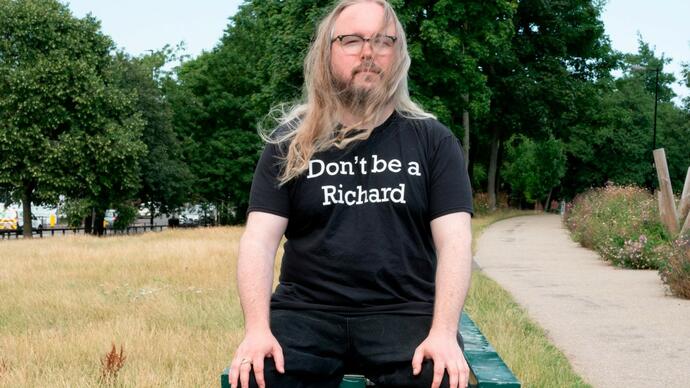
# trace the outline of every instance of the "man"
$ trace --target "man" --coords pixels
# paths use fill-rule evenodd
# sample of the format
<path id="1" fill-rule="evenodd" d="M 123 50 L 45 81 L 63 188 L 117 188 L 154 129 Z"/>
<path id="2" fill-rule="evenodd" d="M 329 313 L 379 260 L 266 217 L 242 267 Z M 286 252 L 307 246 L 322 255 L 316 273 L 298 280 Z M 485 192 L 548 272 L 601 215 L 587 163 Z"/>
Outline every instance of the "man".
<path id="1" fill-rule="evenodd" d="M 469 284 L 471 265 L 471 191 L 460 145 L 453 134 L 410 100 L 407 88 L 407 73 L 410 63 L 404 32 L 391 6 L 383 0 L 344 0 L 323 20 L 305 61 L 305 103 L 294 108 L 270 137 L 256 170 L 250 197 L 247 226 L 240 243 L 238 265 L 238 287 L 245 318 L 245 337 L 234 354 L 230 375 L 231 385 L 246 387 L 338 387 L 344 373 L 363 374 L 380 387 L 465 387 L 469 376 L 456 327 Z M 275 254 L 282 236 L 286 235 L 279 286 L 271 297 Z"/>

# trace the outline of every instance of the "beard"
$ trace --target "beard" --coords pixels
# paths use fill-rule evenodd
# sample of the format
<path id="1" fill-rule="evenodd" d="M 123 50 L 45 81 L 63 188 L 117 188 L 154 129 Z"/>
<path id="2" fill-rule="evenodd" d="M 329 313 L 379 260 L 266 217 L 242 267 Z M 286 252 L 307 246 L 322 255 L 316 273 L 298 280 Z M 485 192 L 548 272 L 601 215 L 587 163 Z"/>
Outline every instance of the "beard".
<path id="1" fill-rule="evenodd" d="M 333 85 L 338 99 L 342 107 L 357 116 L 362 116 L 366 110 L 367 107 L 371 105 L 373 99 L 374 89 L 378 86 L 372 82 L 382 80 L 382 69 L 372 62 L 364 62 L 353 69 L 349 78 L 344 79 L 336 75 L 333 78 Z M 363 76 L 368 85 L 358 85 L 354 82 L 357 74 L 368 70 L 372 73 L 368 73 Z"/>

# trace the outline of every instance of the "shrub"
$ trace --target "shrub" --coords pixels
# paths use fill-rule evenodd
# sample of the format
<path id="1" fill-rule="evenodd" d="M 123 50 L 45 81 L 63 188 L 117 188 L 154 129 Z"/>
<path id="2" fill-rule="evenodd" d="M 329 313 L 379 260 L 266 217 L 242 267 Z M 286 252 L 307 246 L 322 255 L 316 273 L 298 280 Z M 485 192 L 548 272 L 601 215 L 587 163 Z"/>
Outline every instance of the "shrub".
<path id="1" fill-rule="evenodd" d="M 488 193 L 482 192 L 478 192 L 473 195 L 473 210 L 476 215 L 482 215 L 490 213 L 489 200 Z M 497 209 L 505 209 L 509 207 L 508 200 L 508 195 L 503 192 L 499 192 L 496 199 L 496 205 Z"/>
<path id="2" fill-rule="evenodd" d="M 473 210 L 476 215 L 488 214 L 490 212 L 489 203 L 489 197 L 487 193 L 475 193 L 473 196 Z"/>
<path id="3" fill-rule="evenodd" d="M 477 188 L 484 187 L 488 177 L 488 175 L 485 167 L 478 163 L 473 164 L 471 179 L 472 178 L 471 186 Z"/>
<path id="4" fill-rule="evenodd" d="M 544 140 L 536 141 L 523 135 L 513 135 L 506 143 L 506 157 L 503 174 L 506 182 L 510 184 L 512 193 L 518 197 L 523 197 L 530 204 L 543 202 L 547 197 L 551 189 L 558 186 L 566 170 L 566 158 L 563 143 L 552 136 Z"/>
<path id="5" fill-rule="evenodd" d="M 131 205 L 127 204 L 120 204 L 116 209 L 117 217 L 114 222 L 113 228 L 117 230 L 124 230 L 132 223 L 136 220 L 138 215 L 137 208 Z"/>
<path id="6" fill-rule="evenodd" d="M 668 258 L 661 266 L 659 271 L 662 281 L 667 284 L 672 294 L 683 298 L 690 299 L 690 235 L 676 240 L 669 251 Z"/>
<path id="7" fill-rule="evenodd" d="M 68 225 L 71 227 L 77 228 L 82 226 L 83 219 L 88 215 L 91 214 L 92 203 L 86 200 L 82 199 L 67 199 L 63 208 L 64 213 L 65 212 Z"/>
<path id="8" fill-rule="evenodd" d="M 639 187 L 607 185 L 606 187 L 593 189 L 577 196 L 573 202 L 567 206 L 564 222 L 572 234 L 573 239 L 588 248 L 598 251 L 604 259 L 622 267 L 639 269 L 648 268 L 657 268 L 664 259 L 665 247 L 670 240 L 659 218 L 656 199 L 652 195 Z"/>

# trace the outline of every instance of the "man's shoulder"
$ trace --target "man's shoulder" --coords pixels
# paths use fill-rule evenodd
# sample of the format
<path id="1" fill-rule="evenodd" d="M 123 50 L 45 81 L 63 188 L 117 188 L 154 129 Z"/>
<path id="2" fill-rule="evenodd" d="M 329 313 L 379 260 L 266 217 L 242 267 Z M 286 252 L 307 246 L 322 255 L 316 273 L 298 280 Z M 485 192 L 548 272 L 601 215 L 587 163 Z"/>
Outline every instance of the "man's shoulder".
<path id="1" fill-rule="evenodd" d="M 301 117 L 296 117 L 291 119 L 280 123 L 272 130 L 268 136 L 268 139 L 272 142 L 283 142 L 290 138 L 294 133 L 297 129 L 301 123 L 302 119 Z"/>
<path id="2" fill-rule="evenodd" d="M 280 123 L 270 131 L 265 132 L 261 135 L 265 144 L 264 147 L 277 155 L 284 157 L 287 153 L 291 142 L 294 137 L 295 132 L 301 121 L 301 116 L 290 120 Z"/>
<path id="3" fill-rule="evenodd" d="M 431 117 L 417 117 L 407 114 L 404 112 L 400 112 L 399 114 L 402 125 L 416 132 L 418 136 L 428 138 L 433 141 L 439 141 L 449 136 L 453 136 L 452 131 L 447 126 L 443 124 L 435 118 Z"/>

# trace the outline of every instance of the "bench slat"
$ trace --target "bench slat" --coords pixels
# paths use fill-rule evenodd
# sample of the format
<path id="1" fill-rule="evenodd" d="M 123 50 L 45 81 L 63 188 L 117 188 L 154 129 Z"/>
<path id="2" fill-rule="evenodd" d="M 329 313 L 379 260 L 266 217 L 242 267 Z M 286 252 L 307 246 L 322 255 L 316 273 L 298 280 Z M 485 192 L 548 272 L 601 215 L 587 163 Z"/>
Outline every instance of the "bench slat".
<path id="1" fill-rule="evenodd" d="M 470 386 L 474 386 L 484 388 L 496 387 L 507 388 L 520 388 L 521 384 L 506 365 L 475 324 L 467 314 L 463 312 L 460 323 L 460 329 L 464 342 L 464 353 L 471 370 Z"/>

